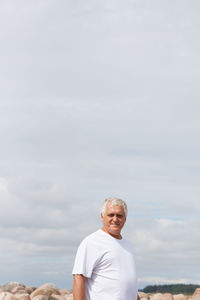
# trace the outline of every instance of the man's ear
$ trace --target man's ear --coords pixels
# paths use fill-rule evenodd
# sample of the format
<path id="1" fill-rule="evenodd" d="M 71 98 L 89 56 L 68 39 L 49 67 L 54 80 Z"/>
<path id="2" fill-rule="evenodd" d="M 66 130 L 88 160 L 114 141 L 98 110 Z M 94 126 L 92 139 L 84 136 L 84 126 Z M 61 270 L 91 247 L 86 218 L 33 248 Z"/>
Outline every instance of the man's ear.
<path id="1" fill-rule="evenodd" d="M 103 220 L 103 216 L 101 212 L 100 217 L 101 215 L 101 220 Z"/>

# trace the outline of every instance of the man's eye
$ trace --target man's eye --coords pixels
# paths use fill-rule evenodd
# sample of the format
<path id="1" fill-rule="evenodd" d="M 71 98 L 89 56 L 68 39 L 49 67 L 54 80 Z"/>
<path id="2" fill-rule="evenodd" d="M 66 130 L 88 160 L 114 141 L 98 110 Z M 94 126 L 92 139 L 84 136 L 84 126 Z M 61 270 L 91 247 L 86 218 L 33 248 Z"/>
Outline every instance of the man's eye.
<path id="1" fill-rule="evenodd" d="M 114 216 L 114 214 L 110 214 L 107 216 L 112 217 Z"/>

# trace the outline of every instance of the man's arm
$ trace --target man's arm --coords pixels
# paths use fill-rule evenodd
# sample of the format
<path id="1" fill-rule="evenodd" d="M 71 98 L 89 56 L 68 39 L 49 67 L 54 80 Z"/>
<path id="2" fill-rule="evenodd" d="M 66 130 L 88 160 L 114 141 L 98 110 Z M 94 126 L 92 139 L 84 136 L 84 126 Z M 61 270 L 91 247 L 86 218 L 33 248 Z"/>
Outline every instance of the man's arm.
<path id="1" fill-rule="evenodd" d="M 77 274 L 73 276 L 74 280 L 73 278 L 73 294 L 74 300 L 85 300 L 86 298 L 85 291 L 85 287 L 86 277 L 84 277 L 84 276 L 80 274 Z"/>

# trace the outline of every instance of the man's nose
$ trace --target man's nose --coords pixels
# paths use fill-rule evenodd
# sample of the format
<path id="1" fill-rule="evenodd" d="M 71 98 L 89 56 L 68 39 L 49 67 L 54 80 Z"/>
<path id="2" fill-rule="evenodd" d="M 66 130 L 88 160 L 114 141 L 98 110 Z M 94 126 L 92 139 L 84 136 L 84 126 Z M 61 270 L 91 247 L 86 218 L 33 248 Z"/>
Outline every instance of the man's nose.
<path id="1" fill-rule="evenodd" d="M 114 215 L 113 219 L 116 223 L 118 221 L 118 217 L 115 215 Z"/>

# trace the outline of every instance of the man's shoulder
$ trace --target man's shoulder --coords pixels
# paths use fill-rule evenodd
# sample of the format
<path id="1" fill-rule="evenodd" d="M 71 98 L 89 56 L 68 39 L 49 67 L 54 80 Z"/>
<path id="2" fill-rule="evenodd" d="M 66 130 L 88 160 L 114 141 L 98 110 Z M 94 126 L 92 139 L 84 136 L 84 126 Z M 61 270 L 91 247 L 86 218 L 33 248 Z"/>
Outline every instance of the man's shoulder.
<path id="1" fill-rule="evenodd" d="M 92 241 L 93 241 L 100 238 L 101 236 L 101 230 L 100 229 L 90 234 L 83 239 L 82 242 L 85 243 Z"/>
<path id="2" fill-rule="evenodd" d="M 129 245 L 132 245 L 131 241 L 129 239 L 125 238 L 123 238 L 123 242 Z"/>
<path id="3" fill-rule="evenodd" d="M 101 230 L 100 229 L 96 231 L 92 233 L 91 233 L 84 238 L 81 243 L 81 244 L 85 244 L 92 243 L 92 242 L 100 239 L 101 237 L 101 232 L 100 232 Z"/>
<path id="4" fill-rule="evenodd" d="M 128 239 L 127 238 L 123 238 L 123 244 L 125 248 L 133 253 L 134 253 L 133 246 L 132 242 Z"/>

